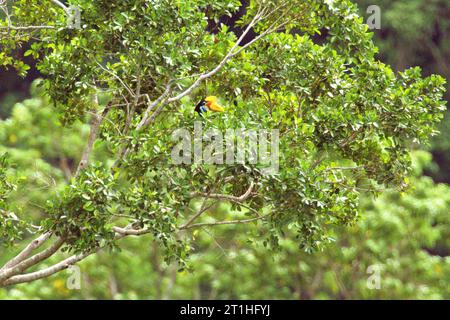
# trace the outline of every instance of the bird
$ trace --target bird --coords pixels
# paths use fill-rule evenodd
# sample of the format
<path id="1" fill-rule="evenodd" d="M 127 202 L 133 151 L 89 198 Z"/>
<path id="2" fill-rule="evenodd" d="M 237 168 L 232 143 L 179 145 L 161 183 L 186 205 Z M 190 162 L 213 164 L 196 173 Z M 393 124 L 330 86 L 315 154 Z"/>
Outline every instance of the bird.
<path id="1" fill-rule="evenodd" d="M 218 98 L 215 96 L 208 96 L 200 101 L 195 108 L 195 110 L 201 117 L 205 113 L 209 111 L 220 112 L 224 112 L 224 109 L 217 102 Z"/>

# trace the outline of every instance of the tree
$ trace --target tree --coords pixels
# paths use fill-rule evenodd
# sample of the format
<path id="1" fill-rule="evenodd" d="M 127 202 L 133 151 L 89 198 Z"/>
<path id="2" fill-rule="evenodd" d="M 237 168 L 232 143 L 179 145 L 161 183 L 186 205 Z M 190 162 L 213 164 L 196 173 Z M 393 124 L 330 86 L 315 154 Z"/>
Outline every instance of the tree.
<path id="1" fill-rule="evenodd" d="M 176 265 L 166 266 L 157 243 L 150 244 L 146 237 L 137 237 L 121 241 L 120 252 L 93 255 L 81 263 L 81 290 L 69 290 L 66 285 L 74 271 L 62 272 L 53 277 L 0 290 L 0 298 L 57 299 L 65 298 L 104 299 L 159 299 L 163 298 L 190 299 L 208 298 L 233 299 L 256 299 L 269 297 L 284 299 L 303 298 L 322 298 L 445 299 L 450 296 L 447 287 L 449 273 L 448 255 L 450 251 L 448 210 L 450 199 L 449 186 L 434 184 L 430 178 L 420 176 L 431 160 L 430 154 L 417 150 L 413 154 L 412 187 L 405 192 L 387 191 L 375 201 L 363 195 L 360 209 L 364 216 L 355 226 L 336 228 L 334 236 L 336 243 L 328 245 L 323 251 L 310 254 L 298 252 L 296 238 L 290 234 L 281 240 L 282 251 L 267 250 L 256 238 L 250 246 L 248 240 L 249 235 L 264 232 L 264 225 L 232 225 L 225 228 L 205 227 L 194 232 L 194 250 L 189 260 L 194 272 L 176 272 Z M 0 144 L 5 145 L 15 164 L 17 176 L 46 177 L 46 179 L 30 179 L 10 201 L 14 202 L 25 197 L 31 197 L 21 203 L 24 213 L 36 211 L 36 205 L 44 202 L 49 192 L 54 192 L 64 185 L 64 167 L 57 169 L 59 161 L 52 161 L 55 180 L 51 180 L 52 174 L 45 162 L 27 154 L 66 155 L 70 164 L 71 155 L 60 150 L 61 143 L 53 143 L 60 135 L 58 127 L 44 128 L 58 121 L 47 98 L 34 97 L 14 106 L 11 120 L 0 123 Z M 217 218 L 225 218 L 230 214 L 236 218 L 245 218 L 245 212 L 234 210 L 225 202 L 210 208 L 210 214 Z M 80 140 L 76 149 L 81 153 L 82 147 L 80 136 L 87 137 L 86 124 L 65 133 L 64 138 L 71 141 Z M 380 274 L 380 289 L 368 287 L 369 269 Z M 9 142 L 11 134 L 19 127 L 26 127 L 14 145 Z M 49 267 L 64 256 L 60 252 L 43 263 Z M 0 252 L 0 263 L 10 260 L 12 252 Z M 102 159 L 107 153 L 98 149 L 93 159 Z M 44 165 L 34 166 L 33 174 L 29 173 L 31 160 Z"/>
<path id="2" fill-rule="evenodd" d="M 450 67 L 448 63 L 450 59 L 450 48 L 448 37 L 450 30 L 449 14 L 450 6 L 449 2 L 444 0 L 380 0 L 376 1 L 358 0 L 361 12 L 365 13 L 368 6 L 375 4 L 380 7 L 382 14 L 382 23 L 381 30 L 375 30 L 375 42 L 380 48 L 379 58 L 392 66 L 394 70 L 402 71 L 411 66 L 418 65 L 422 67 L 425 75 L 434 73 L 442 75 L 447 80 L 450 76 Z M 427 174 L 431 174 L 435 181 L 449 183 L 450 179 L 450 146 L 447 138 L 449 134 L 450 122 L 450 115 L 447 110 L 444 119 L 437 128 L 443 133 L 432 139 L 431 149 L 437 168 L 430 168 Z M 447 84 L 445 97 L 447 101 L 447 108 L 450 97 Z"/>
<path id="3" fill-rule="evenodd" d="M 360 192 L 376 194 L 386 187 L 404 188 L 410 167 L 409 148 L 435 134 L 434 126 L 442 118 L 444 81 L 439 75 L 422 78 L 418 67 L 395 75 L 389 67 L 375 59 L 376 48 L 355 7 L 348 1 L 251 1 L 241 22 L 243 33 L 237 36 L 222 25 L 216 34 L 205 32 L 208 21 L 238 10 L 241 2 L 235 0 L 175 2 L 141 0 L 122 2 L 74 0 L 69 2 L 82 10 L 81 29 L 66 29 L 69 10 L 62 2 L 52 0 L 35 3 L 19 0 L 11 6 L 2 5 L 6 17 L 1 24 L 2 31 L 0 64 L 13 67 L 23 75 L 29 67 L 11 54 L 15 47 L 31 39 L 36 41 L 26 53 L 37 60 L 37 67 L 45 76 L 42 93 L 50 99 L 63 125 L 69 127 L 89 120 L 90 130 L 87 142 L 69 181 L 62 191 L 50 196 L 43 211 L 44 217 L 35 228 L 17 217 L 6 200 L 19 181 L 9 181 L 15 169 L 8 166 L 7 155 L 2 158 L 2 216 L 0 223 L 4 244 L 12 244 L 23 230 L 32 230 L 38 236 L 3 266 L 0 272 L 0 284 L 4 286 L 37 280 L 61 271 L 103 248 L 118 250 L 120 238 L 150 234 L 163 251 L 167 262 L 177 261 L 180 269 L 184 269 L 194 243 L 192 230 L 215 226 L 259 223 L 264 233 L 257 235 L 267 247 L 278 248 L 280 239 L 295 229 L 296 245 L 308 252 L 322 247 L 332 239 L 333 227 L 353 224 L 359 216 L 358 201 Z M 222 132 L 230 128 L 244 128 L 258 131 L 279 129 L 279 172 L 268 173 L 260 163 L 213 164 L 209 163 L 176 164 L 171 156 L 176 142 L 171 137 L 175 129 L 195 130 L 193 107 L 207 92 L 221 96 L 228 106 L 226 114 L 209 116 L 201 123 L 204 128 Z M 222 221 L 208 215 L 212 206 L 222 201 L 233 205 Z M 110 161 L 92 162 L 90 156 L 100 140 L 108 148 Z M 50 266 L 26 273 L 60 251 L 73 254 Z M 314 43 L 311 36 L 328 29 L 328 37 L 320 44 Z M 251 29 L 258 34 L 252 41 L 242 42 Z M 235 209 L 244 213 L 246 218 L 232 218 Z M 253 150 L 247 143 L 242 151 L 250 155 Z"/>
<path id="4" fill-rule="evenodd" d="M 362 204 L 363 218 L 354 227 L 337 229 L 335 236 L 337 240 L 323 251 L 312 254 L 298 253 L 295 237 L 287 237 L 281 241 L 282 250 L 271 255 L 259 244 L 250 247 L 246 245 L 242 230 L 203 230 L 198 236 L 199 247 L 194 257 L 196 271 L 192 276 L 178 275 L 170 297 L 177 299 L 184 297 L 207 299 L 263 299 L 269 296 L 275 299 L 448 299 L 450 292 L 447 284 L 450 275 L 448 229 L 449 186 L 442 184 L 434 184 L 429 177 L 411 178 L 414 187 L 404 193 L 391 190 L 386 192 L 375 201 L 364 197 Z M 415 154 L 416 174 L 420 172 L 421 166 L 430 160 L 429 154 L 419 151 Z M 171 292 L 166 284 L 165 291 Z"/>

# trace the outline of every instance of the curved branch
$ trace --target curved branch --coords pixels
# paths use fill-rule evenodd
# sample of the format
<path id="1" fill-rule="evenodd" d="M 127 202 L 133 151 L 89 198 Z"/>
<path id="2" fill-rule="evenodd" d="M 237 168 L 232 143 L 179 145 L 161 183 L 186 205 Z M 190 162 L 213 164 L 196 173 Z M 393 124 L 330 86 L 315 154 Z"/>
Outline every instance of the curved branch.
<path id="1" fill-rule="evenodd" d="M 216 202 L 212 202 L 210 205 L 206 206 L 206 203 L 209 198 L 209 196 L 206 196 L 203 201 L 202 205 L 199 211 L 186 222 L 181 228 L 184 228 L 189 226 L 190 225 L 205 212 L 211 208 L 212 206 L 216 204 Z"/>
<path id="2" fill-rule="evenodd" d="M 51 232 L 46 232 L 34 240 L 25 247 L 19 254 L 4 265 L 0 270 L 1 271 L 3 271 L 12 267 L 23 261 L 31 255 L 34 250 L 40 247 L 44 243 L 52 236 Z"/>
<path id="3" fill-rule="evenodd" d="M 46 259 L 53 255 L 62 245 L 66 240 L 63 238 L 58 238 L 51 246 L 44 250 L 10 268 L 5 269 L 4 271 L 0 272 L 0 282 L 11 277 L 11 276 L 16 275 Z"/>
<path id="4" fill-rule="evenodd" d="M 237 196 L 222 194 L 215 194 L 195 193 L 191 195 L 194 197 L 207 197 L 213 199 L 226 200 L 236 202 L 241 202 L 247 200 L 252 194 L 252 193 L 254 186 L 254 182 L 252 181 L 249 187 L 246 192 L 242 195 L 238 197 Z"/>
<path id="5" fill-rule="evenodd" d="M 67 13 L 68 13 L 68 7 L 66 6 L 61 2 L 57 0 L 51 0 L 51 2 L 52 2 L 56 5 L 60 7 Z"/>
<path id="6" fill-rule="evenodd" d="M 69 257 L 49 267 L 35 272 L 13 276 L 6 280 L 0 283 L 0 287 L 5 286 L 34 281 L 40 279 L 45 278 L 65 269 L 73 265 L 100 250 L 102 248 L 95 248 L 95 249 Z M 41 258 L 45 259 L 45 255 L 48 254 L 52 255 L 54 253 L 49 253 L 57 246 L 55 242 L 54 246 L 50 247 L 35 258 L 37 260 Z M 116 231 L 116 239 L 118 240 L 128 235 L 122 234 Z M 128 230 L 126 228 L 122 230 Z"/>
<path id="7" fill-rule="evenodd" d="M 150 113 L 154 108 L 156 106 L 164 99 L 169 95 L 171 88 L 171 83 L 169 83 L 166 87 L 166 89 L 163 94 L 158 97 L 155 101 L 150 104 L 146 110 L 142 119 L 138 125 L 136 129 L 140 131 L 142 127 L 146 127 L 151 120 L 151 117 L 149 120 Z"/>
<path id="8" fill-rule="evenodd" d="M 78 176 L 81 171 L 87 167 L 89 160 L 90 155 L 92 151 L 95 140 L 96 141 L 101 123 L 108 113 L 111 107 L 112 103 L 110 102 L 105 108 L 101 114 L 97 113 L 94 115 L 91 123 L 90 136 L 89 134 L 88 142 L 83 153 L 81 160 L 79 163 L 75 176 Z M 98 101 L 95 102 L 98 104 Z"/>
<path id="9" fill-rule="evenodd" d="M 50 267 L 34 272 L 22 275 L 13 276 L 1 284 L 5 286 L 22 283 L 34 281 L 43 278 L 47 277 L 65 269 L 78 262 L 82 260 L 95 252 L 96 251 L 90 251 L 88 252 L 72 256 Z"/>

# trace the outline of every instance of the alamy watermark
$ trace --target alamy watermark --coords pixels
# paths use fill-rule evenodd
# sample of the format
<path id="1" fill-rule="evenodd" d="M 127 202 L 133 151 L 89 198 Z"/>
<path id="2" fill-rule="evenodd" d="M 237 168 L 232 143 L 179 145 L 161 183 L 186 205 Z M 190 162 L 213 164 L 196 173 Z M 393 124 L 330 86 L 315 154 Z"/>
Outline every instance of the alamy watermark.
<path id="1" fill-rule="evenodd" d="M 81 288 L 81 270 L 79 266 L 74 265 L 70 266 L 67 269 L 70 274 L 70 275 L 67 279 L 66 283 L 67 289 L 72 290 L 80 290 Z"/>
<path id="2" fill-rule="evenodd" d="M 367 288 L 371 290 L 380 290 L 381 288 L 381 272 L 383 268 L 384 267 L 380 264 L 375 264 L 369 266 L 366 271 L 366 272 L 371 275 L 367 278 L 366 284 Z"/>
<path id="3" fill-rule="evenodd" d="M 368 24 L 370 30 L 374 30 L 375 29 L 380 30 L 381 28 L 381 9 L 379 6 L 375 5 L 371 5 L 367 8 L 366 13 L 371 15 L 367 18 L 367 26 Z"/>
<path id="4" fill-rule="evenodd" d="M 279 169 L 279 130 L 275 129 L 270 131 L 264 130 L 228 129 L 224 132 L 217 129 L 209 129 L 203 132 L 203 123 L 197 120 L 194 124 L 194 132 L 192 137 L 192 131 L 185 128 L 175 130 L 172 134 L 172 139 L 177 142 L 171 153 L 172 161 L 174 165 L 187 164 L 215 164 L 219 165 L 224 164 L 251 164 L 260 166 L 261 170 L 263 174 L 276 174 Z"/>
<path id="5" fill-rule="evenodd" d="M 369 27 L 370 30 L 381 30 L 381 8 L 377 5 L 371 5 L 367 7 L 366 12 L 369 16 L 367 18 L 366 23 Z M 67 23 L 67 27 L 70 29 L 81 29 L 81 9 L 77 6 L 73 5 L 67 8 L 66 13 L 68 18 Z M 177 6 L 181 14 L 186 10 L 186 6 L 183 1 L 177 0 Z"/>
<path id="6" fill-rule="evenodd" d="M 66 12 L 67 14 L 67 28 L 72 29 L 81 29 L 81 11 L 79 7 L 74 5 L 68 7 Z"/>

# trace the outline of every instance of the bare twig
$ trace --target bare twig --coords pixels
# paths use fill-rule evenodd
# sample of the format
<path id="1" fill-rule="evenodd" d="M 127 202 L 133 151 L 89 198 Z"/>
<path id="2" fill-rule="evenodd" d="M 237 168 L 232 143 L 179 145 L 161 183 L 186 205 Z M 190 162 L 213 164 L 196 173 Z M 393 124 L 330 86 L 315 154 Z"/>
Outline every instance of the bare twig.
<path id="1" fill-rule="evenodd" d="M 94 62 L 104 71 L 110 74 L 111 75 L 120 82 L 120 83 L 130 95 L 130 96 L 134 97 L 135 94 L 134 93 L 130 88 L 130 87 L 126 85 L 122 79 L 116 74 L 110 70 L 103 66 L 97 61 Z"/>
<path id="2" fill-rule="evenodd" d="M 192 92 L 195 89 L 206 79 L 214 75 L 221 70 L 230 59 L 233 55 L 233 53 L 238 47 L 250 30 L 262 19 L 264 11 L 260 10 L 249 24 L 245 30 L 237 41 L 225 56 L 222 60 L 215 68 L 210 71 L 199 76 L 195 82 L 184 91 L 177 95 L 168 99 L 168 103 L 172 103 L 181 99 Z"/>
<path id="3" fill-rule="evenodd" d="M 57 0 L 51 0 L 52 2 L 63 9 L 66 13 L 66 14 L 69 13 L 68 8 L 67 6 L 66 6 L 61 2 Z"/>
<path id="4" fill-rule="evenodd" d="M 147 126 L 150 121 L 149 117 L 152 110 L 166 98 L 169 94 L 171 90 L 171 82 L 169 82 L 166 87 L 166 89 L 163 94 L 159 96 L 156 100 L 151 103 L 146 110 L 141 120 L 136 129 L 139 131 L 140 130 L 144 127 Z"/>
<path id="5" fill-rule="evenodd" d="M 235 202 L 241 202 L 247 200 L 252 194 L 252 193 L 254 186 L 254 182 L 252 181 L 249 187 L 246 192 L 242 195 L 238 197 L 237 196 L 222 194 L 214 194 L 196 193 L 192 194 L 192 196 L 197 197 L 208 197 L 212 199 L 227 200 Z"/>
<path id="6" fill-rule="evenodd" d="M 94 114 L 92 119 L 90 132 L 87 145 L 86 146 L 81 159 L 78 166 L 75 176 L 78 176 L 81 171 L 87 167 L 89 160 L 90 155 L 92 151 L 94 143 L 97 138 L 100 126 L 104 118 L 110 110 L 111 104 L 110 102 L 105 108 L 101 114 L 99 113 Z"/>
<path id="7" fill-rule="evenodd" d="M 199 211 L 186 222 L 182 227 L 186 227 L 190 225 L 191 224 L 205 212 L 211 208 L 216 202 L 214 202 L 207 206 L 206 204 L 209 198 L 211 192 L 207 194 L 203 200 L 202 204 Z"/>
<path id="8" fill-rule="evenodd" d="M 4 29 L 22 31 L 34 30 L 49 29 L 55 29 L 55 27 L 53 26 L 48 26 L 44 25 L 40 26 L 17 26 L 10 25 L 6 26 L 0 26 L 0 29 Z"/>
<path id="9" fill-rule="evenodd" d="M 264 219 L 269 215 L 263 215 L 265 216 L 254 217 L 256 218 L 244 219 L 233 220 L 223 221 L 219 221 L 208 223 L 199 223 L 184 227 L 183 226 L 178 229 L 183 230 L 189 229 L 202 227 L 209 226 L 229 225 L 238 224 L 244 224 Z"/>

